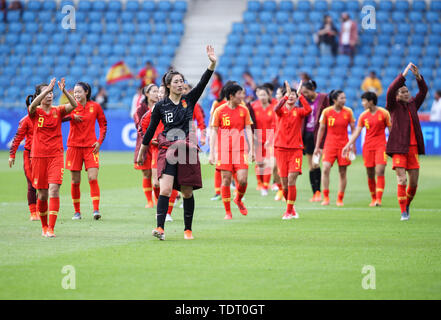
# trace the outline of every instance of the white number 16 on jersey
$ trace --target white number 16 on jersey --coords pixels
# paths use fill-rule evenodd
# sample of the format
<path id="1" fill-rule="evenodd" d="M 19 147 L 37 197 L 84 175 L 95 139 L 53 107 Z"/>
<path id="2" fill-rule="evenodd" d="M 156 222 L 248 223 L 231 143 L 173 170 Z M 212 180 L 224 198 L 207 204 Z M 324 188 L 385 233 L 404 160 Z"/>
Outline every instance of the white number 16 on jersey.
<path id="1" fill-rule="evenodd" d="M 164 115 L 166 115 L 166 122 L 168 123 L 172 123 L 173 121 L 173 114 L 172 112 L 168 112 Z"/>

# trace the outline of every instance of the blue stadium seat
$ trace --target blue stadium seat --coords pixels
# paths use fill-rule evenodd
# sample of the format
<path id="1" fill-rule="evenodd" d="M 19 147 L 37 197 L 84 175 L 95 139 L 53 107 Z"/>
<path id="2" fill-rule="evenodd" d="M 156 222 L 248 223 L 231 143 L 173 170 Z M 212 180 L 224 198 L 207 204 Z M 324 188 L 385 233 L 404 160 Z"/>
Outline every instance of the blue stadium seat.
<path id="1" fill-rule="evenodd" d="M 163 37 L 165 36 L 158 34 L 154 34 L 150 37 L 149 38 L 149 43 L 152 44 L 157 45 L 161 45 L 163 42 Z"/>
<path id="2" fill-rule="evenodd" d="M 305 54 L 311 56 L 318 56 L 319 52 L 318 47 L 314 44 L 310 44 L 312 45 L 308 45 L 305 51 Z"/>
<path id="3" fill-rule="evenodd" d="M 277 5 L 275 1 L 273 0 L 266 0 L 262 2 L 262 9 L 260 10 L 265 11 L 272 12 L 276 11 L 277 7 Z"/>
<path id="4" fill-rule="evenodd" d="M 152 31 L 152 25 L 148 23 L 142 22 L 144 23 L 138 23 L 138 32 L 141 32 L 145 34 L 153 32 Z M 143 38 L 145 38 L 145 35 L 142 35 Z M 135 37 L 137 36 L 136 34 Z"/>
<path id="5" fill-rule="evenodd" d="M 298 32 L 300 33 L 309 34 L 313 32 L 313 30 L 311 28 L 311 24 L 307 23 L 300 23 L 298 26 Z"/>
<path id="6" fill-rule="evenodd" d="M 125 12 L 129 11 L 130 12 L 137 12 L 140 8 L 139 1 L 135 0 L 128 0 L 126 3 Z"/>
<path id="7" fill-rule="evenodd" d="M 265 28 L 266 33 L 274 35 L 279 34 L 279 24 L 275 23 L 270 23 L 266 25 Z M 277 16 L 276 19 L 277 21 L 282 21 L 278 19 L 277 18 Z M 283 20 L 285 20 L 284 18 Z"/>
<path id="8" fill-rule="evenodd" d="M 90 22 L 100 22 L 102 19 L 104 15 L 104 13 L 100 11 L 91 11 L 88 13 L 89 21 Z M 116 22 L 115 20 L 114 22 Z"/>
<path id="9" fill-rule="evenodd" d="M 257 43 L 257 39 L 255 35 L 253 34 L 245 34 L 245 36 L 243 38 L 242 43 L 249 45 L 255 45 Z"/>
<path id="10" fill-rule="evenodd" d="M 80 0 L 77 7 L 79 11 L 89 12 L 92 8 L 92 2 L 88 0 Z"/>
<path id="11" fill-rule="evenodd" d="M 106 32 L 113 34 L 118 33 L 120 31 L 120 27 L 118 23 L 112 22 L 114 23 L 110 23 L 106 24 Z"/>
<path id="12" fill-rule="evenodd" d="M 55 1 L 51 0 L 44 0 L 42 6 L 42 10 L 51 11 L 56 11 L 57 9 L 57 5 Z"/>
<path id="13" fill-rule="evenodd" d="M 336 60 L 337 65 L 340 66 L 347 66 L 349 65 L 351 60 L 350 61 L 350 57 L 346 55 L 339 55 Z"/>
<path id="14" fill-rule="evenodd" d="M 267 45 L 263 44 L 259 44 L 257 47 L 256 52 L 264 56 L 268 56 L 269 55 L 271 51 L 271 47 Z M 253 50 L 252 46 L 249 51 L 250 53 L 251 55 L 253 51 Z"/>
<path id="15" fill-rule="evenodd" d="M 341 12 L 345 10 L 346 8 L 346 3 L 344 1 L 338 0 L 333 0 L 331 3 L 331 7 L 329 8 L 333 11 Z"/>
<path id="16" fill-rule="evenodd" d="M 309 12 L 309 20 L 313 22 L 319 22 L 323 21 L 324 13 L 317 11 L 313 11 Z"/>
<path id="17" fill-rule="evenodd" d="M 136 29 L 135 28 L 135 24 L 131 23 L 125 23 L 123 24 L 122 25 L 122 32 L 126 33 L 127 34 L 131 34 L 135 33 Z"/>
<path id="18" fill-rule="evenodd" d="M 252 12 L 257 12 L 261 10 L 261 5 L 260 1 L 252 0 L 250 1 L 248 1 L 247 7 L 247 11 Z"/>
<path id="19" fill-rule="evenodd" d="M 389 36 L 395 33 L 395 28 L 393 23 L 382 23 L 380 26 L 380 31 L 382 35 L 389 35 Z"/>
<path id="20" fill-rule="evenodd" d="M 311 5 L 310 1 L 306 0 L 299 0 L 297 4 L 297 10 L 300 11 L 306 12 L 311 10 Z"/>
<path id="21" fill-rule="evenodd" d="M 290 38 L 283 34 L 278 34 L 280 35 L 277 35 L 276 39 L 276 43 L 279 44 L 283 45 L 288 46 L 290 42 Z"/>
<path id="22" fill-rule="evenodd" d="M 274 17 L 272 13 L 267 11 L 263 11 L 259 13 L 259 19 L 261 23 L 271 23 L 273 21 L 273 17 Z"/>
<path id="23" fill-rule="evenodd" d="M 261 24 L 257 23 L 251 23 L 247 25 L 246 32 L 249 33 L 257 35 L 257 34 L 261 34 L 262 31 Z"/>
<path id="24" fill-rule="evenodd" d="M 430 34 L 428 37 L 428 44 L 435 45 L 441 45 L 441 37 L 438 35 L 434 34 Z"/>
<path id="25" fill-rule="evenodd" d="M 431 56 L 423 56 L 421 63 L 422 66 L 427 67 L 434 68 L 436 64 L 436 60 Z"/>
<path id="26" fill-rule="evenodd" d="M 108 22 L 117 22 L 118 19 L 121 15 L 121 13 L 114 11 L 107 11 L 104 13 L 104 17 L 107 23 Z"/>
<path id="27" fill-rule="evenodd" d="M 305 56 L 303 60 L 303 65 L 308 68 L 315 67 L 316 65 L 316 58 L 314 57 L 309 56 Z"/>
<path id="28" fill-rule="evenodd" d="M 224 48 L 224 55 L 232 57 L 236 56 L 237 50 L 237 46 L 233 45 L 232 45 L 228 43 Z"/>
<path id="29" fill-rule="evenodd" d="M 22 24 L 18 22 L 13 22 L 9 24 L 8 32 L 11 33 L 17 34 L 17 37 L 22 31 Z"/>
<path id="30" fill-rule="evenodd" d="M 366 56 L 358 54 L 358 55 L 355 56 L 354 61 L 354 66 L 361 67 L 363 67 L 367 65 L 368 59 Z"/>
<path id="31" fill-rule="evenodd" d="M 422 12 L 414 11 L 416 12 L 410 12 L 409 15 L 409 21 L 415 23 L 419 23 L 423 21 L 423 16 Z"/>
<path id="32" fill-rule="evenodd" d="M 316 11 L 319 11 L 323 13 L 324 12 L 328 11 L 328 2 L 324 0 L 318 0 L 313 2 L 314 6 L 314 8 L 312 8 Z"/>
<path id="33" fill-rule="evenodd" d="M 409 6 L 410 8 L 409 1 L 405 0 L 397 0 L 395 3 L 395 10 L 400 11 L 406 12 L 409 11 Z"/>
<path id="34" fill-rule="evenodd" d="M 257 16 L 255 12 L 251 12 L 245 11 L 243 17 L 244 23 L 248 23 L 247 24 L 251 23 L 255 23 L 257 20 Z"/>
<path id="35" fill-rule="evenodd" d="M 348 0 L 346 4 L 346 9 L 349 11 L 354 12 L 360 10 L 360 6 L 358 1 L 356 0 Z"/>
<path id="36" fill-rule="evenodd" d="M 126 46 L 119 44 L 113 46 L 113 54 L 115 55 L 124 56 L 126 52 Z"/>
<path id="37" fill-rule="evenodd" d="M 441 11 L 441 1 L 437 0 L 438 1 L 432 0 L 430 3 L 430 10 L 433 11 Z"/>
<path id="38" fill-rule="evenodd" d="M 275 17 L 276 21 L 289 21 L 290 17 L 290 13 L 286 11 L 278 11 L 277 13 L 276 11 Z"/>
<path id="39" fill-rule="evenodd" d="M 122 3 L 120 1 L 114 0 L 110 0 L 112 1 L 109 1 L 107 9 L 109 11 L 121 11 L 122 9 Z"/>
<path id="40" fill-rule="evenodd" d="M 304 12 L 298 11 L 294 11 L 292 15 L 293 21 L 294 22 L 296 23 L 301 22 L 307 21 L 308 17 L 308 15 Z"/>
<path id="41" fill-rule="evenodd" d="M 307 37 L 303 35 L 297 34 L 298 35 L 294 35 L 293 38 L 294 43 L 300 44 L 302 45 L 306 45 L 308 41 L 308 38 Z"/>
<path id="42" fill-rule="evenodd" d="M 242 56 L 238 56 L 235 61 L 235 66 L 245 67 L 248 66 L 249 62 L 249 58 L 246 56 L 240 55 Z M 261 60 L 260 58 L 259 60 Z"/>
<path id="43" fill-rule="evenodd" d="M 426 12 L 426 21 L 430 23 L 432 23 L 440 21 L 440 14 L 436 12 L 428 11 L 430 12 Z"/>
<path id="44" fill-rule="evenodd" d="M 172 5 L 170 1 L 166 0 L 160 0 L 157 5 L 157 9 L 164 12 L 168 12 L 172 10 Z"/>
<path id="45" fill-rule="evenodd" d="M 426 9 L 426 4 L 425 0 L 414 0 L 412 6 L 412 11 L 415 12 L 415 11 L 424 12 Z"/>
<path id="46" fill-rule="evenodd" d="M 239 22 L 234 22 L 232 26 L 232 33 L 234 33 L 239 34 L 244 32 L 245 28 L 243 23 Z"/>
<path id="47" fill-rule="evenodd" d="M 401 61 L 402 59 L 397 57 L 393 57 L 393 56 L 388 59 L 387 64 L 389 67 L 398 68 L 400 68 L 402 64 Z M 395 74 L 397 71 L 396 70 L 395 68 Z"/>
<path id="48" fill-rule="evenodd" d="M 170 13 L 169 18 L 171 22 L 182 22 L 184 19 L 185 12 L 180 12 L 174 11 Z"/>
<path id="49" fill-rule="evenodd" d="M 281 0 L 279 4 L 279 9 L 280 11 L 291 12 L 294 10 L 294 6 L 292 1 L 286 0 Z"/>
<path id="50" fill-rule="evenodd" d="M 260 44 L 267 46 L 269 46 L 273 45 L 274 41 L 274 37 L 271 35 L 267 34 L 263 34 L 260 38 Z"/>
<path id="51" fill-rule="evenodd" d="M 156 8 L 156 6 L 155 1 L 148 0 L 150 1 L 141 1 L 142 9 L 143 11 L 154 12 Z"/>
<path id="52" fill-rule="evenodd" d="M 39 11 L 41 9 L 42 5 L 42 1 L 40 1 L 32 0 L 28 2 L 26 7 L 28 11 L 29 10 L 34 11 Z"/>
<path id="53" fill-rule="evenodd" d="M 28 53 L 29 45 L 30 44 L 18 44 L 13 47 L 14 49 L 14 53 L 17 57 L 26 55 Z"/>
<path id="54" fill-rule="evenodd" d="M 286 23 L 282 25 L 282 32 L 285 34 L 294 34 L 296 32 L 297 28 L 297 24 L 291 23 Z"/>
<path id="55" fill-rule="evenodd" d="M 17 22 L 17 24 L 20 20 L 20 12 L 18 11 L 8 11 L 7 17 L 7 21 L 10 22 Z M 2 14 L 3 16 L 3 13 Z"/>
<path id="56" fill-rule="evenodd" d="M 441 23 L 432 23 L 431 26 L 431 32 L 438 35 L 439 36 L 441 36 Z"/>
<path id="57" fill-rule="evenodd" d="M 409 24 L 405 23 L 399 23 L 397 26 L 397 33 L 403 35 L 407 35 L 409 34 L 411 30 L 411 26 Z"/>
<path id="58" fill-rule="evenodd" d="M 431 45 L 429 44 L 425 49 L 425 55 L 428 56 L 435 58 L 435 57 L 439 57 L 440 53 L 440 48 L 436 45 Z"/>
<path id="59" fill-rule="evenodd" d="M 416 23 L 413 25 L 414 29 L 413 28 L 414 32 L 415 33 L 419 35 L 425 35 L 428 31 L 428 29 L 427 24 L 423 23 Z"/>
<path id="60" fill-rule="evenodd" d="M 178 34 L 182 34 L 184 33 L 185 27 L 183 23 L 172 23 L 171 26 L 171 32 L 174 33 Z"/>
<path id="61" fill-rule="evenodd" d="M 408 55 L 413 55 L 420 56 L 422 55 L 423 47 L 419 46 L 420 45 L 415 45 L 411 43 L 411 44 L 408 49 Z"/>
<path id="62" fill-rule="evenodd" d="M 373 0 L 364 0 L 362 4 L 362 6 L 374 6 L 372 7 L 377 8 L 378 6 L 377 7 L 377 2 Z"/>
<path id="63" fill-rule="evenodd" d="M 92 54 L 94 49 L 92 46 L 80 46 L 79 54 L 81 55 L 88 56 Z"/>
<path id="64" fill-rule="evenodd" d="M 167 18 L 167 14 L 165 12 L 161 11 L 157 11 L 153 13 L 153 18 L 156 23 L 161 23 L 165 22 Z"/>
<path id="65" fill-rule="evenodd" d="M 321 56 L 318 61 L 318 66 L 322 67 L 326 67 L 328 68 L 334 65 L 335 60 L 333 56 L 331 55 L 329 56 Z"/>
<path id="66" fill-rule="evenodd" d="M 417 45 L 424 46 L 425 42 L 425 38 L 424 35 L 420 34 L 415 34 L 410 37 L 410 43 L 413 44 Z"/>
<path id="67" fill-rule="evenodd" d="M 185 1 L 178 0 L 176 1 L 175 1 L 173 6 L 174 10 L 174 11 L 185 12 L 187 11 L 187 2 Z"/>
<path id="68" fill-rule="evenodd" d="M 393 11 L 392 14 L 392 20 L 394 21 L 398 21 L 405 22 L 406 20 L 406 13 L 399 11 Z"/>
<path id="69" fill-rule="evenodd" d="M 239 45 L 242 41 L 242 39 L 240 35 L 234 34 L 229 34 L 227 38 L 227 43 L 233 45 Z"/>
<path id="70" fill-rule="evenodd" d="M 380 9 L 377 11 L 392 11 L 393 7 L 393 5 L 392 1 L 388 0 L 381 0 L 383 1 L 379 1 L 379 5 L 378 9 Z"/>
<path id="71" fill-rule="evenodd" d="M 376 22 L 379 23 L 389 22 L 391 17 L 390 16 L 389 12 L 383 11 L 378 11 L 380 12 L 376 12 Z M 362 17 L 366 16 L 364 15 L 366 14 L 362 14 Z"/>
<path id="72" fill-rule="evenodd" d="M 365 67 L 356 67 L 352 68 L 352 76 L 355 78 L 359 78 L 359 79 L 364 77 L 366 73 L 366 71 Z"/>
<path id="73" fill-rule="evenodd" d="M 103 0 L 97 0 L 92 2 L 92 9 L 96 11 L 100 11 L 102 12 L 107 10 L 107 2 Z"/>

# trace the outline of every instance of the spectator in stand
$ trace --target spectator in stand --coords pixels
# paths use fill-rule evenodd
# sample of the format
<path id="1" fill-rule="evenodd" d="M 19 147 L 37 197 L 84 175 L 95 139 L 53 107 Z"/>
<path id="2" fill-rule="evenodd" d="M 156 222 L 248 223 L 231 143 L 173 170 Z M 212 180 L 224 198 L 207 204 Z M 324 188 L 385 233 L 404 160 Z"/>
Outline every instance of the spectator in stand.
<path id="1" fill-rule="evenodd" d="M 361 86 L 361 89 L 366 92 L 372 92 L 379 96 L 383 93 L 383 90 L 381 82 L 377 77 L 375 71 L 371 71 L 369 75 L 364 80 Z"/>
<path id="2" fill-rule="evenodd" d="M 108 96 L 105 88 L 103 87 L 99 87 L 98 92 L 92 99 L 94 101 L 101 105 L 102 109 L 105 110 L 107 109 Z"/>
<path id="3" fill-rule="evenodd" d="M 245 71 L 242 76 L 243 80 L 243 85 L 245 92 L 245 102 L 247 103 L 253 101 L 257 98 L 255 95 L 255 90 L 257 86 L 250 72 L 246 71 Z"/>
<path id="4" fill-rule="evenodd" d="M 309 74 L 305 72 L 301 72 L 300 75 L 300 82 L 296 81 L 297 80 L 292 81 L 292 87 L 296 89 L 296 91 L 299 85 L 301 80 L 302 83 L 306 83 L 312 80 Z M 283 90 L 283 87 L 282 88 Z"/>
<path id="5" fill-rule="evenodd" d="M 144 96 L 142 93 L 143 88 L 142 86 L 138 88 L 137 91 L 133 97 L 132 101 L 130 115 L 132 119 L 139 105 L 143 102 L 145 97 Z"/>
<path id="6" fill-rule="evenodd" d="M 331 55 L 336 56 L 338 49 L 338 44 L 337 39 L 338 31 L 332 20 L 332 19 L 329 15 L 325 15 L 323 23 L 317 33 L 318 43 L 319 49 L 320 47 L 320 52 L 321 56 L 327 55 Z"/>
<path id="7" fill-rule="evenodd" d="M 213 76 L 213 80 L 210 88 L 210 92 L 214 99 L 216 100 L 219 98 L 220 94 L 220 92 L 223 86 L 222 77 L 220 73 L 218 72 L 214 72 Z"/>
<path id="8" fill-rule="evenodd" d="M 156 83 L 156 79 L 158 75 L 156 70 L 152 64 L 151 61 L 147 61 L 145 67 L 139 71 L 138 76 L 141 80 L 141 85 L 140 83 L 141 88 L 143 88 L 148 85 L 152 83 L 154 84 Z"/>
<path id="9" fill-rule="evenodd" d="M 437 90 L 435 93 L 434 98 L 434 100 L 431 108 L 430 117 L 430 121 L 437 122 L 441 122 L 441 90 Z"/>
<path id="10" fill-rule="evenodd" d="M 5 23 L 7 20 L 7 4 L 6 0 L 0 0 L 0 11 L 3 11 L 4 19 Z"/>
<path id="11" fill-rule="evenodd" d="M 340 50 L 342 54 L 348 55 L 353 59 L 355 52 L 356 46 L 358 42 L 358 28 L 356 22 L 350 19 L 349 13 L 344 12 L 341 16 L 341 21 L 342 21 L 340 29 L 340 36 L 339 40 L 340 44 Z"/>

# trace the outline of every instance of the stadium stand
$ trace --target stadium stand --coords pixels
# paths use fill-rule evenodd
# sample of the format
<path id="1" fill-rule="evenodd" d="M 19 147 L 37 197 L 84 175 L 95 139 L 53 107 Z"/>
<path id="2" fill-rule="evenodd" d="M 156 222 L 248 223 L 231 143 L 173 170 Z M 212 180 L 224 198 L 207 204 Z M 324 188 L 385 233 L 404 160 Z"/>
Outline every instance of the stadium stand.
<path id="1" fill-rule="evenodd" d="M 60 77 L 65 75 L 68 89 L 72 87 L 75 81 L 88 81 L 96 88 L 100 85 L 104 85 L 107 72 L 112 65 L 121 60 L 126 62 L 133 74 L 137 74 L 147 60 L 152 61 L 159 74 L 165 73 L 171 64 L 184 32 L 183 22 L 187 9 L 187 2 L 182 0 L 168 1 L 139 1 L 135 0 L 121 1 L 117 0 L 103 1 L 81 0 L 77 1 L 32 0 L 22 1 L 23 11 L 8 11 L 6 21 L 0 13 L 0 82 L 5 90 L 0 90 L 0 106 L 22 108 L 26 95 L 33 93 L 34 84 L 49 80 L 53 76 Z M 139 80 L 135 79 L 109 86 L 109 107 L 122 107 L 128 111 Z M 75 6 L 76 30 L 63 29 L 61 23 L 66 14 L 61 13 L 64 5 Z M 162 45 L 165 50 L 158 51 Z M 55 91 L 57 101 L 59 93 Z"/>
<path id="2" fill-rule="evenodd" d="M 250 0 L 243 16 L 243 21 L 235 23 L 228 38 L 224 53 L 220 60 L 219 70 L 225 79 L 232 79 L 241 82 L 241 73 L 246 70 L 250 71 L 257 83 L 271 81 L 275 74 L 279 76 L 280 82 L 286 78 L 299 79 L 300 72 L 306 72 L 318 81 L 318 90 L 324 92 L 339 88 L 345 90 L 347 97 L 347 105 L 360 112 L 362 107 L 360 101 L 361 83 L 370 70 L 375 70 L 383 84 L 384 92 L 379 98 L 379 104 L 385 106 L 385 92 L 389 84 L 409 60 L 418 64 L 430 88 L 441 88 L 440 78 L 441 74 L 440 45 L 441 39 L 441 1 L 429 1 L 419 0 L 411 1 L 401 0 L 393 1 L 351 0 L 347 1 L 335 0 L 327 1 L 323 0 L 311 1 L 305 0 L 293 1 L 264 1 Z M 358 23 L 360 43 L 352 67 L 346 56 L 322 57 L 313 40 L 313 34 L 320 27 L 325 14 L 332 16 L 335 26 L 340 29 L 340 16 L 341 12 L 348 12 L 353 20 Z M 376 8 L 376 21 L 378 28 L 374 30 L 364 30 L 361 26 L 364 15 L 361 9 L 368 4 Z M 416 81 L 410 81 L 411 92 L 416 93 Z M 423 109 L 428 109 L 430 99 L 426 99 Z M 257 51 L 251 56 L 254 47 Z"/>

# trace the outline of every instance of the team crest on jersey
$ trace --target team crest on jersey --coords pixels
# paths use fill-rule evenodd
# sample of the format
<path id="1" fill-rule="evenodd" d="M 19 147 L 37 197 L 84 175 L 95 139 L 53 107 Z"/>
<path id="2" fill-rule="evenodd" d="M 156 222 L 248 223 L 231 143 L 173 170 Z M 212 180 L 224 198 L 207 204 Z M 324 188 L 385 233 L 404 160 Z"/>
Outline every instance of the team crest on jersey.
<path id="1" fill-rule="evenodd" d="M 185 100 L 183 98 L 182 103 L 183 108 L 187 108 L 187 104 Z"/>
<path id="2" fill-rule="evenodd" d="M 55 110 L 53 113 L 53 117 L 56 118 L 58 118 L 58 116 Z"/>
<path id="3" fill-rule="evenodd" d="M 297 116 L 297 111 L 295 110 L 293 110 L 293 116 Z"/>
<path id="4" fill-rule="evenodd" d="M 34 185 L 37 185 L 38 184 L 38 180 L 36 177 L 34 180 Z"/>
<path id="5" fill-rule="evenodd" d="M 71 161 L 68 161 L 68 162 L 67 166 L 70 167 L 71 165 Z"/>
<path id="6" fill-rule="evenodd" d="M 267 114 L 269 116 L 273 115 L 272 114 L 272 111 L 270 109 Z"/>
<path id="7" fill-rule="evenodd" d="M 93 107 L 90 107 L 89 111 L 91 112 L 89 113 L 93 113 Z"/>

